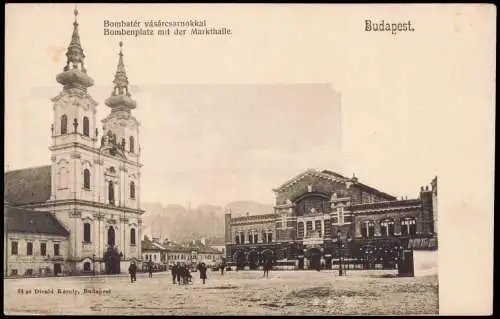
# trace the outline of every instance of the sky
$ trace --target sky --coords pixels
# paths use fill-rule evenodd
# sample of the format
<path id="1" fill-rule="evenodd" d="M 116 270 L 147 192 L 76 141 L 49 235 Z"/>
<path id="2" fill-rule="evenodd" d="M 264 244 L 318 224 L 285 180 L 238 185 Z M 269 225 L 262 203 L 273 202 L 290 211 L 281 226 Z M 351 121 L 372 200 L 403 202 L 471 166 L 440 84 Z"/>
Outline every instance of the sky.
<path id="1" fill-rule="evenodd" d="M 117 62 L 118 41 L 124 40 L 124 57 L 133 96 L 139 105 L 134 114 L 142 124 L 140 142 L 143 149 L 142 200 L 184 204 L 223 204 L 235 200 L 253 200 L 264 203 L 273 203 L 272 189 L 308 168 L 331 169 L 347 176 L 356 175 L 360 181 L 397 196 L 416 197 L 421 185 L 426 185 L 453 160 L 464 143 L 473 147 L 473 141 L 458 137 L 455 130 L 490 113 L 484 108 L 468 114 L 461 111 L 472 106 L 457 93 L 466 89 L 481 93 L 482 88 L 461 78 L 461 72 L 475 72 L 463 63 L 472 49 L 459 41 L 468 36 L 466 22 L 457 10 L 455 24 L 434 32 L 451 33 L 447 42 L 426 35 L 430 27 L 421 23 L 417 33 L 394 36 L 366 33 L 358 24 L 367 13 L 349 5 L 341 10 L 323 10 L 313 5 L 300 14 L 296 6 L 268 6 L 266 11 L 250 5 L 239 15 L 226 14 L 233 7 L 149 6 L 139 13 L 129 5 L 83 5 L 79 7 L 80 38 L 86 55 L 86 66 L 96 85 L 88 91 L 99 103 L 98 118 L 103 118 L 109 111 L 103 102 L 109 95 Z M 5 164 L 11 169 L 48 164 L 52 111 L 50 99 L 61 90 L 55 79 L 65 63 L 65 52 L 72 33 L 73 5 L 10 5 L 7 27 L 16 31 L 6 34 L 6 147 Z M 171 19 L 207 19 L 209 25 L 230 27 L 233 35 L 224 37 L 119 37 L 103 35 L 103 21 Z M 486 134 L 491 126 L 477 126 L 475 133 Z M 438 19 L 437 11 L 428 10 L 427 18 Z M 418 10 L 407 14 L 408 18 L 415 17 Z M 428 49 L 416 51 L 424 42 Z M 375 7 L 370 12 L 375 15 L 381 8 Z M 456 55 L 455 59 L 448 58 L 452 50 Z M 399 15 L 389 10 L 387 17 Z M 275 18 L 279 11 L 281 21 Z"/>
<path id="2" fill-rule="evenodd" d="M 80 4 L 80 34 L 88 71 L 95 81 L 91 94 L 99 103 L 99 118 L 107 114 L 103 102 L 109 92 L 116 66 L 119 40 L 124 40 L 125 61 L 133 95 L 139 105 L 135 114 L 142 124 L 140 141 L 143 147 L 142 199 L 164 203 L 223 204 L 233 200 L 252 200 L 271 204 L 273 200 L 271 189 L 307 168 L 328 168 L 349 176 L 354 172 L 360 181 L 397 196 L 416 197 L 420 188 L 438 175 L 439 273 L 440 313 L 447 314 L 487 313 L 491 306 L 494 194 L 496 7 L 488 4 L 368 5 L 232 4 L 225 5 L 174 4 Z M 73 4 L 6 4 L 5 163 L 12 169 L 48 164 L 52 108 L 49 100 L 61 90 L 54 79 L 64 66 L 64 54 L 71 37 Z M 224 36 L 104 36 L 104 20 L 122 20 L 206 20 L 209 27 L 231 28 L 231 34 Z M 415 32 L 365 32 L 366 20 L 394 23 L 412 21 Z M 474 263 L 464 262 L 464 250 Z M 469 280 L 462 275 L 466 272 L 475 273 Z M 334 102 L 336 94 L 340 99 L 340 110 Z"/>

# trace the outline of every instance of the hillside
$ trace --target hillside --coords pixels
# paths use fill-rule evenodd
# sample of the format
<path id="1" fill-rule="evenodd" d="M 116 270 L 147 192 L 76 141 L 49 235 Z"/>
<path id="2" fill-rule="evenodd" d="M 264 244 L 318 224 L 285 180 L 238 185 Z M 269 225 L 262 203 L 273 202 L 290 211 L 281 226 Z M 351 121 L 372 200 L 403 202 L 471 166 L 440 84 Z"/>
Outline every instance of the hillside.
<path id="1" fill-rule="evenodd" d="M 146 212 L 143 216 L 143 234 L 150 236 L 159 236 L 173 240 L 179 241 L 203 238 L 224 238 L 224 217 L 225 209 L 229 209 L 233 216 L 240 216 L 248 213 L 253 215 L 269 213 L 273 211 L 272 205 L 268 205 L 249 201 L 235 201 L 226 205 L 226 207 L 210 205 L 202 205 L 189 209 L 181 205 L 176 204 L 172 204 L 164 206 L 159 203 L 142 203 L 142 207 Z"/>

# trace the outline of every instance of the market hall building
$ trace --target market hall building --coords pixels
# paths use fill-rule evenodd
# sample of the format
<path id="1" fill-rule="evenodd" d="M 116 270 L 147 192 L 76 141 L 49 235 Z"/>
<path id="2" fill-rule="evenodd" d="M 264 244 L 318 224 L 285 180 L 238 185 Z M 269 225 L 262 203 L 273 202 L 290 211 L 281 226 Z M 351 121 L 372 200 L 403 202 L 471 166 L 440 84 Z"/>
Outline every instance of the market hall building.
<path id="1" fill-rule="evenodd" d="M 225 224 L 226 258 L 240 267 L 248 266 L 252 269 L 258 267 L 267 256 L 272 256 L 275 262 L 291 265 L 296 269 L 313 268 L 332 268 L 332 262 L 340 256 L 360 261 L 369 268 L 381 263 L 384 267 L 395 267 L 394 257 L 403 249 L 428 250 L 437 250 L 437 176 L 433 179 L 429 185 L 421 187 L 418 199 L 400 199 L 362 183 L 356 177 L 348 178 L 331 171 L 307 170 L 273 190 L 275 194 L 274 212 L 269 214 L 232 217 L 230 212 L 225 215 Z"/>

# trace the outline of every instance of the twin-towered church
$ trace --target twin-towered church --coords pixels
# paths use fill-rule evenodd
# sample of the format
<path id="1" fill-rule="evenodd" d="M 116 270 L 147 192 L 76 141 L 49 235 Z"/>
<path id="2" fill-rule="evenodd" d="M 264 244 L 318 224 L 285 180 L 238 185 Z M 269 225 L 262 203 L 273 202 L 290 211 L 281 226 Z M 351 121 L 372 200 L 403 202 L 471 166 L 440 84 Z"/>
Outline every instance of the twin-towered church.
<path id="1" fill-rule="evenodd" d="M 128 89 L 129 83 L 124 64 L 121 41 L 117 67 L 110 96 L 103 102 L 109 109 L 109 113 L 102 122 L 102 132 L 96 118 L 98 104 L 87 91 L 94 83 L 84 66 L 85 55 L 81 45 L 77 19 L 78 11 L 74 10 L 75 19 L 72 37 L 66 53 L 67 62 L 62 71 L 56 78 L 63 90 L 52 99 L 54 116 L 51 128 L 52 140 L 50 147 L 51 165 L 6 172 L 4 176 L 5 193 L 4 208 L 5 226 L 4 237 L 4 267 L 6 276 L 67 273 L 71 274 L 99 272 L 114 273 L 126 271 L 131 260 L 141 259 L 141 216 L 144 212 L 140 207 L 140 155 L 139 122 L 133 115 L 133 111 L 137 106 Z"/>

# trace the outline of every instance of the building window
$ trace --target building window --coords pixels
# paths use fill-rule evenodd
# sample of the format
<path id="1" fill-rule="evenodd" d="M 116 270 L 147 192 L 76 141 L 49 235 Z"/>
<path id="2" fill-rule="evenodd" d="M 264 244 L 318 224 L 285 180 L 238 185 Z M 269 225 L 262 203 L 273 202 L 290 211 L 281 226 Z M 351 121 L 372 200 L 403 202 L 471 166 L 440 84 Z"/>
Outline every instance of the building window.
<path id="1" fill-rule="evenodd" d="M 89 136 L 90 129 L 89 126 L 89 120 L 87 116 L 84 116 L 83 119 L 83 135 L 88 136 Z"/>
<path id="2" fill-rule="evenodd" d="M 263 231 L 262 234 L 262 239 L 263 243 L 267 243 L 267 238 L 266 231 Z"/>
<path id="3" fill-rule="evenodd" d="M 89 169 L 84 169 L 84 188 L 88 190 L 90 189 L 90 173 Z"/>
<path id="4" fill-rule="evenodd" d="M 86 243 L 90 243 L 91 241 L 91 227 L 90 223 L 86 222 L 83 226 L 84 234 L 84 242 Z"/>
<path id="5" fill-rule="evenodd" d="M 54 256 L 60 256 L 60 244 L 56 243 L 54 245 Z"/>
<path id="6" fill-rule="evenodd" d="M 297 229 L 297 235 L 298 239 L 302 239 L 304 236 L 304 222 L 298 222 Z"/>
<path id="7" fill-rule="evenodd" d="M 368 222 L 367 228 L 368 232 L 368 237 L 370 238 L 374 237 L 375 229 L 375 225 L 373 221 L 369 221 L 371 222 Z"/>
<path id="8" fill-rule="evenodd" d="M 365 222 L 364 221 L 361 225 L 361 235 L 363 238 L 367 238 L 368 236 L 368 232 L 367 223 Z"/>
<path id="9" fill-rule="evenodd" d="M 366 221 L 362 223 L 361 228 L 361 234 L 363 238 L 370 238 L 374 237 L 374 233 L 375 225 L 373 221 Z"/>
<path id="10" fill-rule="evenodd" d="M 17 276 L 18 274 L 18 270 L 16 269 L 11 269 L 11 276 Z"/>
<path id="11" fill-rule="evenodd" d="M 42 243 L 41 242 L 40 247 L 41 256 L 46 256 L 47 245 L 46 243 Z"/>
<path id="12" fill-rule="evenodd" d="M 253 237 L 254 235 L 254 240 L 253 238 L 254 243 L 257 243 L 258 241 L 258 233 L 256 232 L 254 232 Z"/>
<path id="13" fill-rule="evenodd" d="M 129 141 L 129 148 L 131 153 L 134 153 L 134 137 L 132 136 L 130 136 Z"/>
<path id="14" fill-rule="evenodd" d="M 62 115 L 61 118 L 61 135 L 66 134 L 67 134 L 67 128 L 68 120 L 66 115 Z"/>
<path id="15" fill-rule="evenodd" d="M 253 242 L 253 234 L 249 233 L 248 235 L 249 243 L 252 244 Z"/>
<path id="16" fill-rule="evenodd" d="M 91 263 L 89 262 L 85 262 L 83 266 L 83 271 L 86 272 L 90 272 L 91 270 Z"/>
<path id="17" fill-rule="evenodd" d="M 131 183 L 130 181 L 130 198 L 135 199 L 135 184 L 133 180 Z"/>
<path id="18" fill-rule="evenodd" d="M 156 255 L 157 254 L 153 255 L 153 258 L 155 262 L 156 260 Z"/>
<path id="19" fill-rule="evenodd" d="M 240 235 L 240 242 L 241 244 L 245 244 L 245 237 L 243 232 L 241 232 Z"/>
<path id="20" fill-rule="evenodd" d="M 381 235 L 384 236 L 390 236 L 394 235 L 394 222 L 391 220 L 385 220 L 381 222 Z"/>
<path id="21" fill-rule="evenodd" d="M 353 216 L 351 215 L 345 215 L 343 216 L 344 220 L 344 223 L 351 223 L 353 220 Z"/>
<path id="22" fill-rule="evenodd" d="M 236 244 L 240 244 L 240 238 L 239 234 L 236 234 L 235 238 L 235 242 Z"/>
<path id="23" fill-rule="evenodd" d="M 63 166 L 61 167 L 60 167 L 58 172 L 59 182 L 59 188 L 67 188 L 69 183 L 69 169 L 64 166 Z"/>
<path id="24" fill-rule="evenodd" d="M 313 228 L 313 224 L 312 221 L 307 221 L 306 224 L 306 232 L 308 235 L 312 233 Z"/>
<path id="25" fill-rule="evenodd" d="M 27 242 L 27 255 L 29 256 L 33 255 L 33 243 L 31 242 Z"/>
<path id="26" fill-rule="evenodd" d="M 416 235 L 416 222 L 414 218 L 405 218 L 401 223 L 401 231 L 403 236 L 412 236 Z"/>
<path id="27" fill-rule="evenodd" d="M 319 234 L 320 238 L 322 236 L 322 232 L 321 221 L 319 220 L 317 220 L 313 223 L 315 223 L 315 231 Z"/>
<path id="28" fill-rule="evenodd" d="M 114 196 L 114 186 L 112 181 L 109 181 L 108 186 L 108 195 L 109 203 L 112 205 L 114 205 L 115 201 Z"/>
<path id="29" fill-rule="evenodd" d="M 122 138 L 121 145 L 122 150 L 124 150 L 125 152 L 126 139 L 124 138 Z"/>
<path id="30" fill-rule="evenodd" d="M 18 242 L 16 241 L 12 241 L 11 244 L 11 255 L 18 255 Z"/>
<path id="31" fill-rule="evenodd" d="M 268 233 L 267 236 L 267 242 L 270 243 L 272 242 L 272 236 L 273 238 L 272 233 Z"/>
<path id="32" fill-rule="evenodd" d="M 344 209 L 343 207 L 339 207 L 337 210 L 337 216 L 338 224 L 342 225 L 343 223 L 344 225 Z"/>
<path id="33" fill-rule="evenodd" d="M 130 231 L 130 245 L 136 245 L 136 235 L 135 230 L 133 227 Z"/>
<path id="34" fill-rule="evenodd" d="M 31 268 L 27 269 L 26 268 L 25 275 L 28 276 L 32 276 L 33 274 L 33 269 L 29 269 Z"/>

